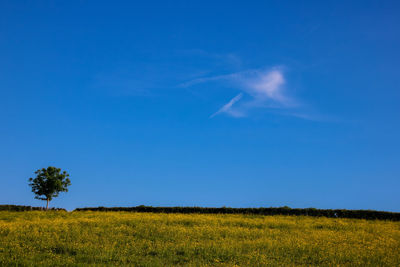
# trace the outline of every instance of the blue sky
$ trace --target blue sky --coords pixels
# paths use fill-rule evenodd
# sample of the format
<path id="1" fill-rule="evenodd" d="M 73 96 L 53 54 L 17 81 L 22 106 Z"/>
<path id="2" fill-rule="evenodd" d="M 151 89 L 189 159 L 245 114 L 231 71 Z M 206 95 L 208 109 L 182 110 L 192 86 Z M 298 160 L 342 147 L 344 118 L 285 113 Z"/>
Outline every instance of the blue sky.
<path id="1" fill-rule="evenodd" d="M 57 166 L 70 172 L 72 184 L 69 192 L 54 200 L 51 205 L 70 209 L 87 206 L 220 206 L 243 207 L 276 206 L 388 210 L 400 212 L 400 140 L 400 3 L 396 1 L 224 1 L 126 2 L 118 1 L 0 1 L 0 204 L 44 205 L 40 201 L 34 200 L 27 181 L 36 169 L 48 166 Z"/>

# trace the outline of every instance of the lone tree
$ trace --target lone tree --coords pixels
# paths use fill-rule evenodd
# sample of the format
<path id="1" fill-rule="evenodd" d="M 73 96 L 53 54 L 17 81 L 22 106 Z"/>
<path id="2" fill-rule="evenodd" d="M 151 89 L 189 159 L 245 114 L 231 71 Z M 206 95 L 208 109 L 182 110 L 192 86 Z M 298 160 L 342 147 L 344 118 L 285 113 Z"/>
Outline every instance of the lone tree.
<path id="1" fill-rule="evenodd" d="M 43 200 L 47 200 L 46 210 L 48 210 L 49 201 L 58 196 L 60 192 L 69 192 L 67 187 L 71 185 L 70 179 L 68 178 L 69 174 L 65 171 L 61 172 L 61 168 L 50 167 L 37 170 L 35 173 L 37 175 L 36 178 L 29 178 L 29 184 L 32 188 L 32 191 L 35 195 L 35 199 Z"/>

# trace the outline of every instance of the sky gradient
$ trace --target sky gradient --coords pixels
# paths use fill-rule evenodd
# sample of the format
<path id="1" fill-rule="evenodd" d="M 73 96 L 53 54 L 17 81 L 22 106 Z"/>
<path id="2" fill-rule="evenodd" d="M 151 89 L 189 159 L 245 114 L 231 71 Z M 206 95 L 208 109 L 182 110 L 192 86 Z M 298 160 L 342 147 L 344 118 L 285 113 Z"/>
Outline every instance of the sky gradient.
<path id="1" fill-rule="evenodd" d="M 50 205 L 69 209 L 88 206 L 198 206 L 265 207 L 276 206 L 360 209 L 400 211 L 400 60 L 400 1 L 221 1 L 200 1 L 196 3 L 185 1 L 148 1 L 142 3 L 130 1 L 0 1 L 0 204 L 42 205 L 46 204 L 34 199 L 27 182 L 36 169 L 49 166 L 59 167 L 69 172 L 72 184 L 69 192 L 52 201 Z"/>

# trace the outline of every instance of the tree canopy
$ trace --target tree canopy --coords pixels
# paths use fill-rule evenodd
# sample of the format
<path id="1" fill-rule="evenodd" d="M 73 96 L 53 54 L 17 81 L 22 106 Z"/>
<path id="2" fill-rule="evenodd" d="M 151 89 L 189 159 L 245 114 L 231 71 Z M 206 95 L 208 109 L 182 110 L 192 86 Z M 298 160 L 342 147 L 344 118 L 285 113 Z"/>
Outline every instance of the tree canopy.
<path id="1" fill-rule="evenodd" d="M 35 172 L 36 176 L 35 178 L 29 178 L 29 186 L 31 186 L 32 191 L 35 195 L 35 199 L 43 200 L 47 201 L 46 209 L 48 209 L 49 201 L 58 196 L 60 192 L 68 192 L 68 186 L 72 185 L 69 178 L 69 174 L 65 171 L 60 171 L 62 169 L 50 166 L 49 167 L 40 169 Z"/>

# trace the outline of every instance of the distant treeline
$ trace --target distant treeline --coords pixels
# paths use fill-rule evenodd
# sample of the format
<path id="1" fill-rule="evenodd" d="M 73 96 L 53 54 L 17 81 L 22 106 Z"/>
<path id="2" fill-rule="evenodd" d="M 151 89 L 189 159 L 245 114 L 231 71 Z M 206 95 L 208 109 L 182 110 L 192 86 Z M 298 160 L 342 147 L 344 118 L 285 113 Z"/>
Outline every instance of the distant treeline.
<path id="1" fill-rule="evenodd" d="M 271 208 L 237 208 L 223 207 L 219 208 L 199 207 L 159 207 L 145 206 L 130 207 L 96 207 L 78 208 L 73 211 L 116 211 L 139 212 L 166 213 L 181 213 L 188 214 L 192 213 L 205 214 L 237 214 L 260 215 L 283 215 L 306 216 L 338 218 L 349 218 L 375 220 L 376 219 L 383 220 L 400 221 L 400 213 L 370 210 L 353 210 L 337 209 L 333 210 L 329 209 L 324 209 L 308 208 L 302 209 L 286 207 Z M 22 211 L 45 210 L 43 207 L 38 207 L 15 205 L 0 205 L 0 211 Z M 65 209 L 59 208 L 52 208 L 48 210 L 57 210 L 66 211 Z"/>
<path id="2" fill-rule="evenodd" d="M 109 208 L 105 207 L 98 207 L 78 208 L 74 211 L 117 211 L 140 212 L 167 213 L 183 213 L 188 214 L 188 213 L 211 214 L 240 214 L 263 215 L 284 215 L 307 216 L 338 218 L 349 218 L 375 220 L 373 219 L 385 220 L 400 221 L 400 213 L 369 210 L 355 210 L 335 209 L 337 210 L 311 208 L 299 209 L 297 208 L 293 209 L 289 207 L 267 208 L 235 208 L 223 207 L 219 208 L 197 207 L 163 207 L 141 206 L 137 206 L 135 207 L 113 207 Z"/>
<path id="3" fill-rule="evenodd" d="M 41 210 L 45 210 L 45 208 L 41 207 L 37 207 L 18 205 L 0 205 L 0 211 L 24 211 Z M 58 210 L 66 211 L 65 209 L 59 208 L 49 208 L 49 210 L 55 210 L 60 211 Z"/>

